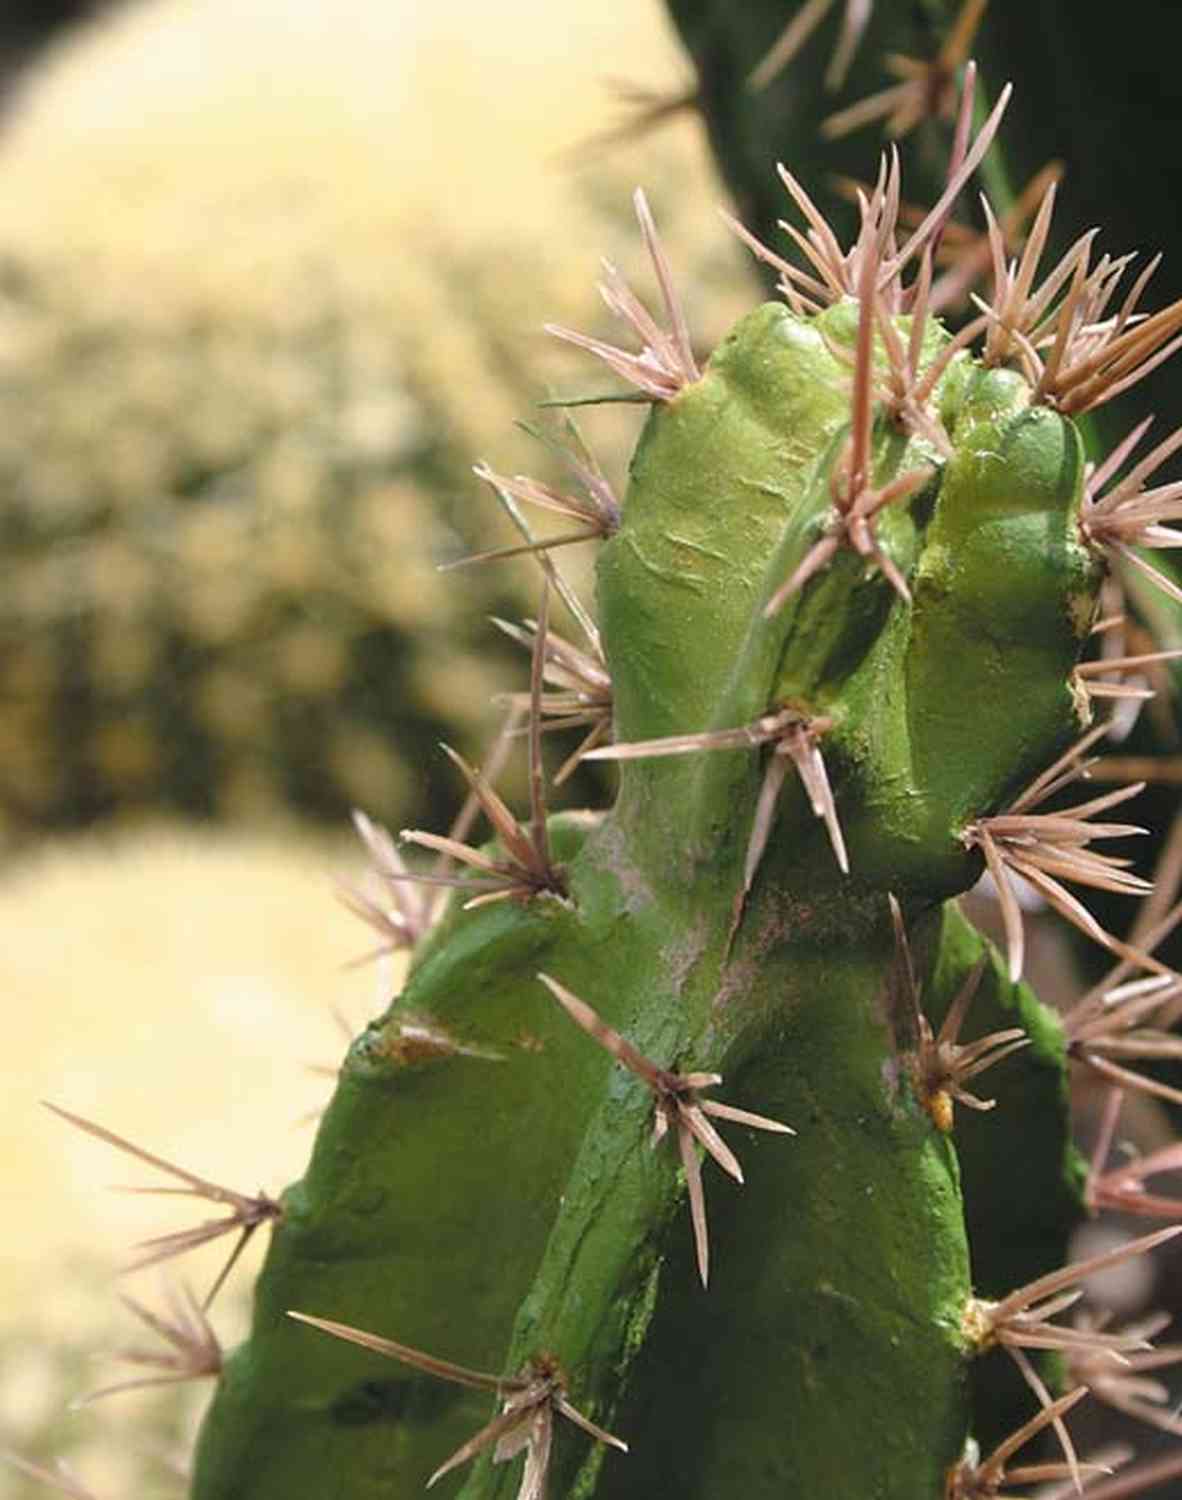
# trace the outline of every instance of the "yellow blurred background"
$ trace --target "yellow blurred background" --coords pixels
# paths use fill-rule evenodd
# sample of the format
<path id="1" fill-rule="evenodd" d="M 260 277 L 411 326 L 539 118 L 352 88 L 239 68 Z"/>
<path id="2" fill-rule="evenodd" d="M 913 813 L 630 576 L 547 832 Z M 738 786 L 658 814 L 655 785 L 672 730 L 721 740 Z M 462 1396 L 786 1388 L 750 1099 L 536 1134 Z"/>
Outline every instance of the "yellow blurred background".
<path id="1" fill-rule="evenodd" d="M 690 320 L 706 345 L 755 294 L 714 212 L 721 199 L 692 119 L 682 117 L 654 136 L 595 151 L 582 144 L 621 118 L 606 80 L 618 78 L 677 91 L 688 75 L 656 0 L 629 6 L 447 0 L 148 0 L 65 37 L 32 71 L 0 137 L 0 258 L 84 268 L 72 292 L 81 307 L 119 305 L 135 327 L 202 316 L 294 317 L 316 266 L 351 290 L 361 344 L 412 348 L 467 454 L 512 470 L 519 393 L 502 391 L 491 349 L 456 312 L 456 283 L 432 263 L 483 264 L 502 340 L 546 383 L 589 378 L 583 364 L 539 334 L 547 318 L 607 332 L 592 286 L 605 249 L 650 289 L 627 209 L 632 185 L 648 181 L 674 260 L 687 265 Z M 204 1218 L 175 1200 L 109 1193 L 108 1184 L 160 1181 L 48 1114 L 38 1102 L 49 1098 L 229 1187 L 276 1192 L 301 1169 L 312 1130 L 299 1119 L 324 1101 L 330 1082 L 305 1066 L 338 1061 L 343 1044 L 333 1007 L 356 1025 L 386 1000 L 394 980 L 374 967 L 342 967 L 369 944 L 365 930 L 332 899 L 331 876 L 356 875 L 362 862 L 350 839 L 288 822 L 241 818 L 197 826 L 143 817 L 128 824 L 13 842 L 0 881 L 0 956 L 8 1074 L 0 1102 L 5 1230 L 0 1257 L 0 1445 L 42 1462 L 63 1453 L 98 1500 L 180 1493 L 171 1462 L 183 1448 L 201 1397 L 121 1397 L 63 1416 L 69 1400 L 119 1375 L 95 1353 L 142 1339 L 114 1298 L 112 1276 L 132 1241 Z M 372 588 L 393 590 L 417 566 L 423 590 L 437 585 L 413 554 L 414 536 L 390 535 Z M 634 417 L 615 411 L 588 424 L 604 441 L 617 483 Z M 228 1344 L 241 1329 L 250 1271 L 242 1269 L 214 1319 Z M 235 421 L 234 402 L 197 392 L 213 450 Z M 150 482 L 152 455 L 132 447 L 115 453 L 115 481 Z M 0 1494 L 23 1500 L 45 1489 L 0 1467 Z M 22 328 L 0 321 L 0 358 L 21 359 Z M 230 585 L 242 560 L 231 548 L 203 584 Z M 52 506 L 57 454 L 34 454 Z M 199 1286 L 217 1253 L 176 1268 Z M 148 1302 L 159 1292 L 154 1272 L 126 1284 Z M 49 774 L 25 748 L 31 781 Z M 442 692 L 451 688 L 444 661 L 434 660 Z M 381 766 L 372 783 L 381 816 Z"/>

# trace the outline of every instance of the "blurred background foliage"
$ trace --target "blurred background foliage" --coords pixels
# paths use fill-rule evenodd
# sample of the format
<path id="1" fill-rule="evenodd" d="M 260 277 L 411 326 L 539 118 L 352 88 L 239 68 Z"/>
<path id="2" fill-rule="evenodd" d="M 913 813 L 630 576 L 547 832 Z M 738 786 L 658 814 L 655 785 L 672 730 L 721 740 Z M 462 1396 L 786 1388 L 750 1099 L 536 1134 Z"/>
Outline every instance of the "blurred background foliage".
<path id="1" fill-rule="evenodd" d="M 112 1274 L 133 1241 L 167 1227 L 160 1200 L 108 1194 L 105 1184 L 151 1180 L 38 1109 L 48 1097 L 220 1182 L 277 1191 L 300 1170 L 310 1137 L 297 1121 L 322 1103 L 328 1084 L 304 1065 L 333 1066 L 343 1046 L 333 1007 L 354 1027 L 389 996 L 391 973 L 339 967 L 372 945 L 332 897 L 330 876 L 359 871 L 346 820 L 353 804 L 392 826 L 444 827 L 461 793 L 435 742 L 443 737 L 475 759 L 502 715 L 492 697 L 522 684 L 522 661 L 486 620 L 533 610 L 539 574 L 529 559 L 439 575 L 437 564 L 513 537 L 471 463 L 558 480 L 555 458 L 515 428 L 545 395 L 610 389 L 591 363 L 541 334 L 546 319 L 605 334 L 612 324 L 594 289 L 603 253 L 649 288 L 629 197 L 646 185 L 705 349 L 750 302 L 755 283 L 713 210 L 724 198 L 691 118 L 614 151 L 588 143 L 622 117 L 607 81 L 614 74 L 677 90 L 687 70 L 659 6 L 603 7 L 372 0 L 141 0 L 86 8 L 50 35 L 11 5 L 0 28 L 0 596 L 0 959 L 12 1076 L 0 1099 L 7 1229 L 0 1260 L 0 1448 L 69 1461 L 99 1500 L 181 1493 L 173 1468 L 205 1392 L 118 1397 L 71 1414 L 66 1403 L 123 1373 L 95 1354 L 144 1340 L 113 1296 Z M 621 487 L 639 410 L 608 406 L 579 418 L 611 481 Z M 218 1318 L 225 1343 L 241 1329 L 250 1271 Z M 31 1500 L 45 1488 L 0 1466 L 0 1495 Z M 135 1297 L 159 1301 L 151 1274 L 128 1283 Z M 565 563 L 585 591 L 588 567 L 574 548 Z"/>
<path id="2" fill-rule="evenodd" d="M 601 328 L 596 252 L 637 263 L 629 189 L 642 176 L 686 280 L 697 330 L 707 346 L 734 314 L 741 256 L 702 209 L 715 192 L 690 127 L 616 153 L 578 148 L 611 113 L 604 83 L 589 72 L 581 95 L 566 86 L 578 59 L 607 68 L 629 29 L 601 20 L 538 26 L 530 62 L 467 6 L 444 6 L 430 19 L 408 6 L 154 3 L 107 13 L 43 65 L 14 104 L 0 158 L 0 542 L 11 569 L 0 611 L 0 825 L 10 836 L 151 811 L 248 820 L 285 812 L 338 823 L 355 804 L 394 824 L 445 822 L 458 791 L 434 747 L 442 737 L 475 758 L 497 716 L 490 699 L 513 680 L 515 648 L 487 628 L 490 612 L 517 618 L 532 605 L 537 573 L 530 562 L 502 563 L 441 577 L 435 566 L 508 535 L 470 463 L 559 479 L 555 459 L 512 428 L 548 390 L 606 382 L 539 333 L 542 319 Z M 617 483 L 636 418 L 587 419 Z M 664 42 L 653 10 L 621 53 L 633 67 Z"/>

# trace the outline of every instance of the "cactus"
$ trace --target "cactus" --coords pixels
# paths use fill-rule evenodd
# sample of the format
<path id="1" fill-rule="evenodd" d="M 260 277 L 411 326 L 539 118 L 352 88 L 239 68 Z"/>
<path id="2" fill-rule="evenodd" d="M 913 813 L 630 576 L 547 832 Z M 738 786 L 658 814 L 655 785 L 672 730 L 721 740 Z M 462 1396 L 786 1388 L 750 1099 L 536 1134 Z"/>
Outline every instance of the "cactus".
<path id="1" fill-rule="evenodd" d="M 410 867 L 379 826 L 359 823 L 389 894 L 364 910 L 385 941 L 414 944 L 405 988 L 351 1045 L 304 1178 L 277 1199 L 223 1188 L 75 1115 L 72 1122 L 226 1212 L 150 1245 L 147 1261 L 233 1235 L 228 1261 L 197 1310 L 203 1317 L 250 1235 L 271 1235 L 248 1341 L 224 1360 L 195 1456 L 194 1499 L 443 1494 L 477 1497 L 830 1496 L 971 1500 L 1026 1481 L 1091 1477 L 1063 1419 L 1089 1390 L 1121 1399 L 1111 1373 L 1146 1350 L 1142 1333 L 1061 1321 L 1084 1278 L 1182 1233 L 1175 1225 L 1067 1265 L 1069 1231 L 1101 1207 L 1169 1219 L 1178 1209 L 1145 1185 L 1173 1156 L 1106 1167 L 1122 1089 L 1173 1092 L 1134 1061 L 1174 1055 L 1177 1043 L 1153 1029 L 1180 981 L 1153 953 L 1167 922 L 1132 947 L 1101 924 L 1072 887 L 1137 895 L 1147 884 L 1106 847 L 1141 830 L 1107 816 L 1140 788 L 1080 794 L 1090 752 L 1110 726 L 1098 713 L 1140 657 L 1088 661 L 1113 560 L 1145 567 L 1137 549 L 1174 543 L 1175 485 L 1149 483 L 1178 437 L 1134 459 L 1139 432 L 1090 470 L 1077 420 L 1150 371 L 1182 327 L 1182 303 L 1142 316 L 1135 296 L 1113 317 L 1118 273 L 1083 243 L 1041 270 L 1045 222 L 1012 267 L 1002 261 L 989 311 L 954 336 L 931 314 L 932 263 L 951 205 L 991 145 L 1007 92 L 971 141 L 972 71 L 967 73 L 946 188 L 913 234 L 899 230 L 899 165 L 885 160 L 846 249 L 793 176 L 784 181 L 805 219 L 802 266 L 758 245 L 779 271 L 784 299 L 750 311 L 704 363 L 694 348 L 646 199 L 635 200 L 664 313 L 658 320 L 611 266 L 603 296 L 639 339 L 640 352 L 559 327 L 651 404 L 621 506 L 580 459 L 585 497 L 490 474 L 506 499 L 558 510 L 601 538 L 593 626 L 538 541 L 545 582 L 537 617 L 516 631 L 532 648 L 526 715 L 529 809 L 521 822 L 479 769 L 451 760 L 495 835 L 487 846 L 413 829 L 403 837 L 442 862 Z M 1026 987 L 1018 876 L 1118 961 L 1111 975 L 1059 1020 Z M 582 755 L 619 763 L 619 793 L 607 813 L 547 813 L 543 733 L 570 720 L 586 733 Z M 1100 1149 L 1087 1165 L 1070 1142 L 1069 1068 L 1117 1085 Z M 987 868 L 999 893 L 1007 940 L 999 956 L 955 905 Z M 553 593 L 571 602 L 587 638 L 578 649 L 550 632 Z M 1179 1426 L 1132 1378 L 1127 1390 L 1161 1426 Z M 1035 1459 L 1025 1445 L 1045 1429 L 1060 1451 Z"/>

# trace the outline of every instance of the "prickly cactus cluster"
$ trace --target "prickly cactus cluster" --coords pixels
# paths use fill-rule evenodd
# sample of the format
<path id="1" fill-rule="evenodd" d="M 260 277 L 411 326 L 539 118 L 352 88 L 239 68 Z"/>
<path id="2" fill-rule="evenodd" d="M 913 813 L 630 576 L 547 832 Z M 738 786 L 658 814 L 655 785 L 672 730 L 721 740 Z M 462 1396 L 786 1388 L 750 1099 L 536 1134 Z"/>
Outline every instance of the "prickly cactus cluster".
<path id="1" fill-rule="evenodd" d="M 1130 573 L 1180 597 L 1144 550 L 1178 544 L 1179 485 L 1157 479 L 1182 431 L 1153 446 L 1139 427 L 1101 462 L 1089 464 L 1077 421 L 1149 373 L 1180 341 L 1182 304 L 1144 313 L 1145 279 L 1081 239 L 1057 262 L 1045 254 L 1056 190 L 1046 188 L 1020 251 L 987 213 L 989 285 L 955 334 L 940 323 L 948 213 L 992 144 L 1009 90 L 974 132 L 972 65 L 956 100 L 945 190 L 908 228 L 897 157 L 857 196 L 857 232 L 844 242 L 787 170 L 789 248 L 748 241 L 778 275 L 782 299 L 751 311 L 707 359 L 696 349 L 645 197 L 635 203 L 658 294 L 650 305 L 609 265 L 601 291 L 630 335 L 622 345 L 560 328 L 652 408 L 620 491 L 578 447 L 570 490 L 488 472 L 542 565 L 537 616 L 509 630 L 531 650 L 531 674 L 501 742 L 527 754 L 530 804 L 520 817 L 497 795 L 491 773 L 450 757 L 471 798 L 465 825 L 446 835 L 407 830 L 402 844 L 360 817 L 382 892 L 356 898 L 384 946 L 413 949 L 405 987 L 351 1045 L 304 1178 L 277 1198 L 223 1189 L 83 1119 L 68 1118 L 221 1212 L 147 1247 L 153 1261 L 225 1234 L 234 1244 L 217 1283 L 164 1326 L 173 1372 L 218 1376 L 191 1477 L 194 1500 L 410 1497 L 427 1485 L 468 1500 L 646 1496 L 978 1500 L 1055 1480 L 1100 1500 L 1141 1493 L 1156 1475 L 1136 1466 L 1114 1479 L 1075 1445 L 1067 1419 L 1081 1402 L 1107 1401 L 1177 1433 L 1147 1326 L 1103 1325 L 1077 1305 L 1085 1278 L 1182 1233 L 1180 1203 L 1149 1186 L 1180 1149 L 1110 1161 L 1126 1094 L 1178 1095 L 1151 1070 L 1179 1049 L 1168 1031 L 1182 981 L 1154 952 L 1176 916 L 1153 905 L 1127 942 L 1099 922 L 1078 892 L 1147 893 L 1125 854 L 1133 787 L 1088 782 L 1113 701 L 1148 692 L 1141 674 L 1174 653 L 1128 647 L 1119 584 Z M 1113 969 L 1059 1018 L 1024 985 L 1024 911 L 1032 892 L 1112 955 Z M 547 814 L 544 737 L 573 727 L 583 736 L 574 754 L 618 762 L 620 786 L 610 811 Z M 207 1314 L 242 1245 L 259 1229 L 271 1236 L 248 1341 L 223 1360 Z M 1152 1232 L 1068 1264 L 1067 1235 L 1090 1214 L 1143 1215 Z M 1103 1129 L 1089 1164 L 1072 1147 L 1067 1084 L 1078 1073 L 1106 1090 Z M 595 619 L 558 571 L 561 542 L 599 539 Z M 967 922 L 955 900 L 989 873 L 1005 927 L 1001 956 Z M 521 508 L 561 514 L 562 532 L 536 538 Z M 467 841 L 479 813 L 492 839 Z M 574 640 L 551 626 L 565 606 Z"/>

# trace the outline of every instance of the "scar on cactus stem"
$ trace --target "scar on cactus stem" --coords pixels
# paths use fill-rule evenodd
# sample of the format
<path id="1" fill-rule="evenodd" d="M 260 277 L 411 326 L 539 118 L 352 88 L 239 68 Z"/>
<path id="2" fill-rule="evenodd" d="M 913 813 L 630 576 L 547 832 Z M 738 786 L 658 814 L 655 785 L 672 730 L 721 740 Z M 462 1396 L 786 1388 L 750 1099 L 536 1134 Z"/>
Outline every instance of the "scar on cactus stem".
<path id="1" fill-rule="evenodd" d="M 138 1146 L 104 1127 L 46 1101 L 44 1106 L 77 1128 L 105 1143 L 185 1183 L 185 1187 L 131 1187 L 122 1190 L 135 1193 L 190 1196 L 229 1207 L 231 1211 L 227 1217 L 207 1221 L 190 1229 L 151 1238 L 137 1247 L 144 1252 L 133 1259 L 124 1269 L 131 1272 L 182 1254 L 229 1233 L 238 1232 L 238 1238 L 229 1256 L 200 1305 L 201 1312 L 207 1311 L 256 1230 L 263 1224 L 277 1222 L 283 1218 L 283 1205 L 264 1193 L 248 1196 L 210 1182 Z"/>
<path id="2" fill-rule="evenodd" d="M 577 1025 L 648 1086 L 654 1096 L 655 1108 L 652 1144 L 657 1145 L 671 1128 L 675 1131 L 686 1179 L 700 1277 L 704 1287 L 708 1285 L 709 1251 L 705 1202 L 695 1141 L 738 1183 L 743 1184 L 743 1172 L 735 1156 L 706 1116 L 712 1116 L 766 1131 L 794 1135 L 794 1128 L 760 1115 L 713 1100 L 699 1099 L 699 1092 L 722 1083 L 721 1075 L 714 1073 L 680 1074 L 657 1066 L 601 1019 L 593 1008 L 549 976 L 540 972 L 538 976 Z"/>
<path id="3" fill-rule="evenodd" d="M 332 1335 L 399 1360 L 423 1372 L 454 1383 L 495 1394 L 504 1403 L 502 1412 L 440 1465 L 427 1480 L 428 1489 L 451 1470 L 469 1461 L 485 1448 L 494 1447 L 494 1462 L 505 1462 L 524 1450 L 526 1457 L 517 1500 L 543 1500 L 551 1450 L 554 1413 L 559 1414 L 598 1441 L 628 1453 L 628 1445 L 581 1414 L 566 1398 L 566 1380 L 556 1360 L 544 1355 L 534 1358 L 520 1377 L 505 1377 L 477 1372 L 347 1325 L 289 1310 L 288 1316 Z"/>
<path id="4" fill-rule="evenodd" d="M 953 1000 L 936 1035 L 921 1007 L 919 990 L 899 903 L 892 893 L 889 898 L 896 948 L 896 966 L 901 983 L 904 1029 L 911 1032 L 910 1069 L 916 1092 L 925 1110 L 944 1134 L 953 1131 L 955 1102 L 979 1111 L 991 1110 L 997 1101 L 981 1099 L 962 1087 L 967 1081 L 1031 1042 L 1021 1027 L 1006 1028 L 964 1045 L 957 1039 L 987 964 L 987 958 L 980 959 Z"/>

